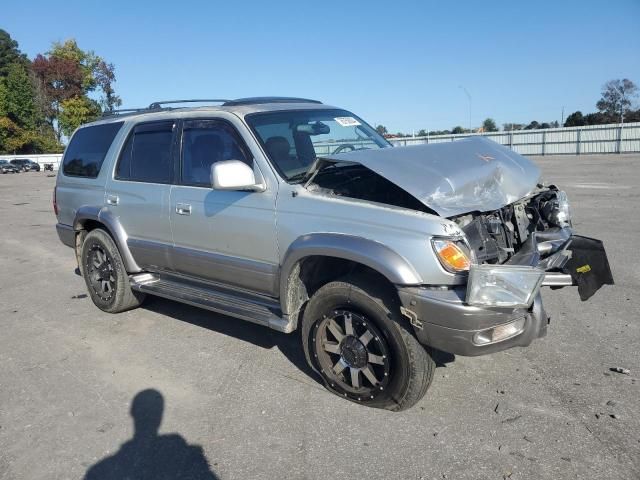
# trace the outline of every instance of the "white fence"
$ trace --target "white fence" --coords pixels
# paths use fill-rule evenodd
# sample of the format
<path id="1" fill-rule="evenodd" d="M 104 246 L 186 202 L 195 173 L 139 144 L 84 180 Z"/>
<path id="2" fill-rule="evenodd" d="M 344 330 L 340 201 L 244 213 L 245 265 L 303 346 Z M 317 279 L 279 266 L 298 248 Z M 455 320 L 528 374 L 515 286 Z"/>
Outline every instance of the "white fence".
<path id="1" fill-rule="evenodd" d="M 629 153 L 640 152 L 640 122 L 621 124 L 615 124 L 559 128 L 539 130 L 518 130 L 510 132 L 496 132 L 476 134 L 441 135 L 437 136 L 397 138 L 388 139 L 391 143 L 397 146 L 445 142 L 476 135 L 483 135 L 524 155 L 544 155 Z"/>
<path id="2" fill-rule="evenodd" d="M 616 124 L 576 127 L 570 127 L 539 130 L 520 130 L 509 132 L 496 132 L 477 134 L 466 134 L 397 138 L 392 138 L 388 140 L 396 146 L 402 146 L 446 142 L 477 135 L 485 136 L 524 155 L 545 155 L 631 153 L 640 152 L 640 122 L 635 122 L 622 125 Z M 24 155 L 0 155 L 0 159 L 8 159 L 27 158 L 39 163 L 41 167 L 51 162 L 57 171 L 63 154 L 28 154 Z M 341 144 L 333 142 L 329 142 L 314 145 L 317 155 L 326 155 L 333 152 Z M 355 148 L 366 147 L 366 142 L 354 143 Z"/>
<path id="3" fill-rule="evenodd" d="M 15 159 L 27 159 L 31 160 L 40 164 L 41 172 L 45 164 L 53 164 L 54 171 L 58 169 L 63 154 L 32 154 L 12 155 L 8 155 L 0 154 L 0 159 L 12 160 Z"/>

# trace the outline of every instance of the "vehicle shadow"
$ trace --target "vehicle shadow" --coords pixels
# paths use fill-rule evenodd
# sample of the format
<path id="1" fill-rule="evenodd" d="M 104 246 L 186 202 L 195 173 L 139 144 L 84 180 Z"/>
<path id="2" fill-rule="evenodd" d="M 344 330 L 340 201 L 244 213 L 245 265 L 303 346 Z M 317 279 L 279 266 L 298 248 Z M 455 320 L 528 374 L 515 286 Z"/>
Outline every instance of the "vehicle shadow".
<path id="1" fill-rule="evenodd" d="M 321 379 L 308 365 L 303 352 L 300 329 L 290 334 L 281 333 L 267 327 L 177 302 L 153 296 L 148 296 L 141 308 L 174 318 L 178 320 L 229 336 L 265 349 L 278 348 L 290 362 L 315 382 L 321 385 Z"/>
<path id="2" fill-rule="evenodd" d="M 285 334 L 275 331 L 270 328 L 184 304 L 159 297 L 148 296 L 142 307 L 159 314 L 171 316 L 172 318 L 239 339 L 265 349 L 278 348 L 292 364 L 316 382 L 322 385 L 322 380 L 309 366 L 303 352 L 300 328 L 291 334 Z M 455 355 L 437 350 L 431 349 L 431 354 L 437 368 L 444 367 L 455 361 Z"/>
<path id="3" fill-rule="evenodd" d="M 214 480 L 219 478 L 211 469 L 201 446 L 188 444 L 182 436 L 177 433 L 157 435 L 162 419 L 164 407 L 164 399 L 161 393 L 153 388 L 139 392 L 133 399 L 130 411 L 134 424 L 134 433 L 133 438 L 122 444 L 120 448 L 114 455 L 107 457 L 90 467 L 84 477 L 85 480 L 164 479 Z"/>

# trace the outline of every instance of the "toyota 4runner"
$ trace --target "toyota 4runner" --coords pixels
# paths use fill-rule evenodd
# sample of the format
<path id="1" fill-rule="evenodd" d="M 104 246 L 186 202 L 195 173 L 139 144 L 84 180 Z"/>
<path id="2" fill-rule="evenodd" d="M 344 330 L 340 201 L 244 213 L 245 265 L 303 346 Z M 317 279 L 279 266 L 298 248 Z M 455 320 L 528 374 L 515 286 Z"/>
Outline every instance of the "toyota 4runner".
<path id="1" fill-rule="evenodd" d="M 150 293 L 290 333 L 300 328 L 305 357 L 329 390 L 357 403 L 396 411 L 411 407 L 426 393 L 434 374 L 433 350 L 471 356 L 527 345 L 546 333 L 549 319 L 543 307 L 540 288 L 576 285 L 583 301 L 600 287 L 613 281 L 602 242 L 573 234 L 567 194 L 542 182 L 539 169 L 524 157 L 481 136 L 439 144 L 395 148 L 355 114 L 311 100 L 273 97 L 198 102 L 218 105 L 186 108 L 173 106 L 184 101 L 154 103 L 148 109 L 117 112 L 77 129 L 66 150 L 53 195 L 59 239 L 73 249 L 93 303 L 104 312 L 119 313 L 139 306 Z"/>

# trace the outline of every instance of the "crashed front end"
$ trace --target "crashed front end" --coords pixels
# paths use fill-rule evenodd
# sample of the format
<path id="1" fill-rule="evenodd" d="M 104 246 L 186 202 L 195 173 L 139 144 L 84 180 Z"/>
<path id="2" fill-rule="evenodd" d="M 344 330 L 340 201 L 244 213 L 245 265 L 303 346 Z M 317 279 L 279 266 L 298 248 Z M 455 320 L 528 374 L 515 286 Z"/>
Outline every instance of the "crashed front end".
<path id="1" fill-rule="evenodd" d="M 423 344 L 459 355 L 479 355 L 517 346 L 528 346 L 534 339 L 546 335 L 549 318 L 543 307 L 540 289 L 544 286 L 555 288 L 577 286 L 581 300 L 588 300 L 602 285 L 614 283 L 602 241 L 573 234 L 570 205 L 566 193 L 551 185 L 543 185 L 538 168 L 529 160 L 507 148 L 481 137 L 474 137 L 466 140 L 442 144 L 359 152 L 333 157 L 331 161 L 349 160 L 359 163 L 411 194 L 433 213 L 453 221 L 463 233 L 458 236 L 432 239 L 432 247 L 443 268 L 462 280 L 456 285 L 431 285 L 398 288 L 403 313 L 408 317 Z"/>
<path id="2" fill-rule="evenodd" d="M 577 285 L 580 298 L 587 301 L 603 284 L 613 284 L 613 279 L 602 241 L 573 234 L 569 204 L 565 193 L 552 187 L 537 187 L 535 192 L 523 199 L 493 211 L 460 215 L 451 218 L 461 229 L 465 236 L 459 239 L 451 238 L 444 241 L 455 244 L 470 260 L 467 268 L 462 269 L 457 273 L 467 276 L 467 281 L 455 287 L 445 286 L 403 287 L 398 290 L 405 315 L 411 319 L 418 337 L 426 345 L 455 354 L 471 356 L 486 354 L 517 346 L 527 346 L 535 339 L 546 335 L 549 318 L 543 306 L 540 290 L 544 285 L 553 288 Z M 442 260 L 444 268 L 452 269 L 451 265 Z"/>

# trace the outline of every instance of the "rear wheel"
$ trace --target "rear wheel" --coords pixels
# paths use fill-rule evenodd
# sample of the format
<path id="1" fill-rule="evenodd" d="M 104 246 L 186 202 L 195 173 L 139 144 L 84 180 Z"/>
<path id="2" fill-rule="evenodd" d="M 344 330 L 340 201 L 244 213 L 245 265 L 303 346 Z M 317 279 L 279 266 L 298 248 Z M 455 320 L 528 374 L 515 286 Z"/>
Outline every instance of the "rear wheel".
<path id="1" fill-rule="evenodd" d="M 307 361 L 319 374 L 330 391 L 349 400 L 369 406 L 399 411 L 409 408 L 424 396 L 433 378 L 435 364 L 428 352 L 417 340 L 405 318 L 400 314 L 397 296 L 377 282 L 363 277 L 332 282 L 322 287 L 314 294 L 305 310 L 302 323 L 302 335 Z"/>
<path id="2" fill-rule="evenodd" d="M 101 229 L 95 229 L 87 234 L 82 245 L 80 267 L 89 293 L 95 305 L 103 311 L 111 313 L 118 313 L 138 307 L 144 299 L 144 294 L 132 290 L 129 284 L 129 279 L 120 254 L 115 243 L 109 234 Z"/>

